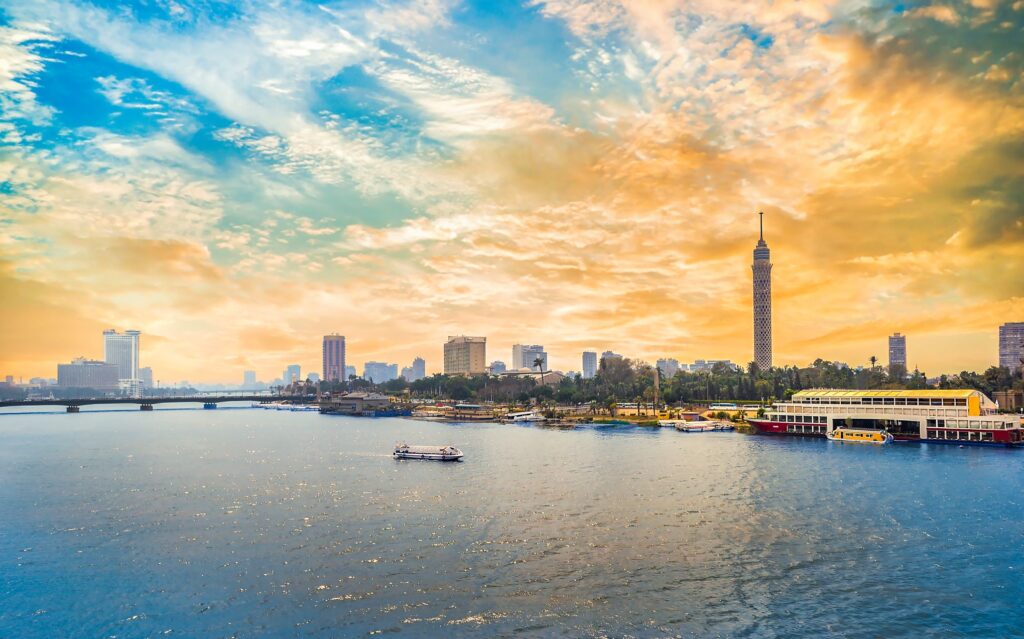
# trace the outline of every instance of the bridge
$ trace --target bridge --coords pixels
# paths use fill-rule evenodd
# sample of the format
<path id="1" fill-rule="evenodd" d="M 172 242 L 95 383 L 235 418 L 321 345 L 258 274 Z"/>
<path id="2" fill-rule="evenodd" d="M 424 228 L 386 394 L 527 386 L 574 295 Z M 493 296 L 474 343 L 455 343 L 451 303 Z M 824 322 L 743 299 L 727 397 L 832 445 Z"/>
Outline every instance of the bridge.
<path id="1" fill-rule="evenodd" d="M 134 404 L 144 411 L 153 410 L 154 405 L 168 403 L 201 403 L 205 409 L 215 409 L 218 403 L 244 401 L 267 403 L 275 402 L 304 403 L 316 401 L 316 395 L 301 396 L 289 395 L 222 394 L 218 395 L 198 394 L 197 395 L 130 398 L 76 398 L 58 399 L 12 400 L 0 401 L 0 408 L 8 407 L 65 406 L 70 414 L 79 412 L 79 407 L 87 405 Z"/>

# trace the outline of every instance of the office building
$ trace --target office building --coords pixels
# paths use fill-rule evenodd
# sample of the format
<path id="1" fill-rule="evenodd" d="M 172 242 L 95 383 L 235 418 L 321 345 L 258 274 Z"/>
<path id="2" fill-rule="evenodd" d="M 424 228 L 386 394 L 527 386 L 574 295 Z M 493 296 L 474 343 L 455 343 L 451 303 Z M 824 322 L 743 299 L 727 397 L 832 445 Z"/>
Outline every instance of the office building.
<path id="1" fill-rule="evenodd" d="M 492 375 L 498 375 L 506 372 L 507 370 L 506 364 L 503 361 L 497 360 L 491 363 L 489 367 L 489 373 Z"/>
<path id="2" fill-rule="evenodd" d="M 153 372 L 151 367 L 143 367 L 139 369 L 139 377 L 142 387 L 150 389 L 154 388 Z"/>
<path id="3" fill-rule="evenodd" d="M 369 382 L 381 384 L 398 378 L 398 368 L 397 364 L 389 364 L 382 362 L 369 361 L 364 364 L 364 369 L 363 378 Z"/>
<path id="4" fill-rule="evenodd" d="M 113 329 L 103 331 L 104 341 L 104 361 L 117 366 L 119 379 L 126 379 L 135 380 L 139 378 L 139 356 L 140 332 L 136 330 L 128 330 L 121 334 Z"/>
<path id="5" fill-rule="evenodd" d="M 590 379 L 596 377 L 598 365 L 597 358 L 597 352 L 585 351 L 582 354 L 582 377 L 585 379 Z"/>
<path id="6" fill-rule="evenodd" d="M 769 370 L 772 366 L 772 320 L 771 297 L 771 276 L 772 264 L 770 260 L 770 251 L 763 237 L 763 213 L 761 211 L 760 238 L 753 252 L 753 320 L 754 342 L 754 361 L 761 370 Z"/>
<path id="7" fill-rule="evenodd" d="M 600 360 L 604 361 L 605 360 L 619 359 L 623 359 L 623 356 L 612 351 L 608 350 L 609 351 L 604 351 L 601 355 Z"/>
<path id="8" fill-rule="evenodd" d="M 113 392 L 119 389 L 120 370 L 116 364 L 79 357 L 66 364 L 58 364 L 57 386 L 79 388 L 89 388 L 104 392 Z"/>
<path id="9" fill-rule="evenodd" d="M 248 389 L 256 388 L 257 383 L 256 372 L 251 370 L 243 371 L 243 386 Z"/>
<path id="10" fill-rule="evenodd" d="M 658 359 L 656 365 L 660 372 L 659 374 L 665 379 L 672 379 L 680 369 L 680 366 L 678 360 L 671 358 L 666 358 L 664 359 Z"/>
<path id="11" fill-rule="evenodd" d="M 345 381 L 346 359 L 346 352 L 345 337 L 337 334 L 323 336 L 322 351 L 322 369 L 323 379 L 330 382 L 339 381 Z"/>
<path id="12" fill-rule="evenodd" d="M 1024 322 L 1005 323 L 999 327 L 999 366 L 1013 371 L 1021 367 L 1024 359 Z"/>
<path id="13" fill-rule="evenodd" d="M 345 365 L 345 381 L 349 380 L 357 376 L 357 370 L 355 366 L 351 365 Z"/>
<path id="14" fill-rule="evenodd" d="M 424 378 L 426 376 L 425 369 L 425 360 L 420 357 L 416 357 L 410 366 L 402 369 L 401 377 L 408 382 L 414 382 Z"/>
<path id="15" fill-rule="evenodd" d="M 451 375 L 465 375 L 486 374 L 486 337 L 450 336 L 444 346 L 444 373 Z"/>
<path id="16" fill-rule="evenodd" d="M 301 368 L 299 364 L 288 365 L 283 373 L 282 377 L 285 386 L 290 385 L 294 383 L 303 381 L 301 377 Z"/>
<path id="17" fill-rule="evenodd" d="M 894 367 L 901 367 L 905 373 L 907 366 L 906 337 L 897 332 L 888 338 L 888 342 L 889 356 L 888 354 L 889 369 L 894 371 Z"/>
<path id="18" fill-rule="evenodd" d="M 547 355 L 542 345 L 527 345 L 517 344 L 513 346 L 512 361 L 512 367 L 516 370 L 525 368 L 532 370 L 538 369 L 535 363 L 538 358 L 543 362 L 539 370 L 548 370 Z"/>

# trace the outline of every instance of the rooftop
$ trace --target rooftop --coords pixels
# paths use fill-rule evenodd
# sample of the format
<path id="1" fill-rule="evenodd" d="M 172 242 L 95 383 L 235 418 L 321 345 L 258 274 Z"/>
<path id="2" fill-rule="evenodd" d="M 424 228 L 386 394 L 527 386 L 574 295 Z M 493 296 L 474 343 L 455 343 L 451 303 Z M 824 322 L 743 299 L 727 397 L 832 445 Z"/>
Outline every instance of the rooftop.
<path id="1" fill-rule="evenodd" d="M 967 398 L 975 394 L 980 394 L 980 391 L 973 389 L 935 389 L 913 390 L 846 390 L 824 389 L 801 390 L 794 394 L 793 398 L 826 397 L 860 397 L 925 398 Z"/>

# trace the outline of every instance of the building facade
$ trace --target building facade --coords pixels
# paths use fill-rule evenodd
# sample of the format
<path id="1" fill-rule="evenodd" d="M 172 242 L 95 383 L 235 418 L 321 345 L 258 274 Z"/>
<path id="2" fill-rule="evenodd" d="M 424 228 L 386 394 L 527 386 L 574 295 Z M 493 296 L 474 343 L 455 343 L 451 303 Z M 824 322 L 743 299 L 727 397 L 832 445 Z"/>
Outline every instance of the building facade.
<path id="1" fill-rule="evenodd" d="M 490 364 L 489 369 L 489 373 L 493 375 L 498 375 L 506 372 L 507 370 L 506 364 L 502 361 L 496 360 Z"/>
<path id="2" fill-rule="evenodd" d="M 513 346 L 512 361 L 512 367 L 516 370 L 524 368 L 532 370 L 536 369 L 535 362 L 538 358 L 542 360 L 542 370 L 548 370 L 548 356 L 544 349 L 543 345 L 530 345 L 516 344 Z"/>
<path id="3" fill-rule="evenodd" d="M 398 368 L 397 364 L 390 364 L 383 362 L 368 361 L 364 365 L 364 371 L 363 378 L 377 384 L 384 383 L 398 378 Z"/>
<path id="4" fill-rule="evenodd" d="M 486 374 L 486 337 L 450 336 L 444 346 L 444 373 L 451 375 L 465 375 Z"/>
<path id="5" fill-rule="evenodd" d="M 117 366 L 119 379 L 134 380 L 139 379 L 139 355 L 140 331 L 134 330 L 126 330 L 122 335 L 113 329 L 103 331 L 104 341 L 104 361 Z"/>
<path id="6" fill-rule="evenodd" d="M 658 359 L 656 365 L 659 370 L 661 375 L 666 379 L 672 379 L 680 369 L 680 365 L 677 359 L 671 358 L 665 358 L 663 359 Z"/>
<path id="7" fill-rule="evenodd" d="M 597 373 L 598 364 L 597 361 L 597 353 L 592 351 L 584 351 L 582 354 L 582 377 L 585 379 L 591 379 L 595 377 Z"/>
<path id="8" fill-rule="evenodd" d="M 351 365 L 345 365 L 345 376 L 344 378 L 346 381 L 352 378 L 357 376 L 357 370 L 355 366 Z"/>
<path id="9" fill-rule="evenodd" d="M 420 357 L 416 357 L 409 368 L 410 370 L 410 377 L 406 377 L 407 381 L 412 382 L 417 381 L 426 377 L 425 364 L 425 360 Z"/>
<path id="10" fill-rule="evenodd" d="M 753 323 L 754 345 L 754 360 L 760 369 L 766 370 L 772 367 L 772 319 L 771 296 L 771 276 L 772 264 L 770 260 L 770 251 L 763 237 L 763 211 L 761 216 L 760 238 L 753 252 L 752 270 L 753 274 Z"/>
<path id="11" fill-rule="evenodd" d="M 285 386 L 290 385 L 290 384 L 303 381 L 301 377 L 301 367 L 297 364 L 287 366 L 282 376 L 283 381 Z"/>
<path id="12" fill-rule="evenodd" d="M 141 367 L 139 370 L 139 378 L 143 388 L 147 388 L 151 389 L 154 388 L 154 382 L 152 368 L 150 367 Z"/>
<path id="13" fill-rule="evenodd" d="M 257 384 L 256 372 L 251 370 L 243 371 L 243 386 L 248 389 L 254 388 Z"/>
<path id="14" fill-rule="evenodd" d="M 1021 367 L 1024 356 L 1024 322 L 1003 323 L 999 328 L 999 366 L 1013 371 Z"/>
<path id="15" fill-rule="evenodd" d="M 57 386 L 79 388 L 90 388 L 104 392 L 113 392 L 119 389 L 120 370 L 116 364 L 79 357 L 66 364 L 58 364 Z"/>
<path id="16" fill-rule="evenodd" d="M 899 333 L 895 333 L 888 338 L 889 357 L 888 358 L 890 371 L 896 367 L 902 367 L 903 371 L 906 371 L 907 365 L 906 336 Z"/>
<path id="17" fill-rule="evenodd" d="M 345 337 L 337 334 L 323 336 L 322 351 L 322 369 L 323 379 L 330 382 L 341 381 L 345 381 L 346 353 Z"/>

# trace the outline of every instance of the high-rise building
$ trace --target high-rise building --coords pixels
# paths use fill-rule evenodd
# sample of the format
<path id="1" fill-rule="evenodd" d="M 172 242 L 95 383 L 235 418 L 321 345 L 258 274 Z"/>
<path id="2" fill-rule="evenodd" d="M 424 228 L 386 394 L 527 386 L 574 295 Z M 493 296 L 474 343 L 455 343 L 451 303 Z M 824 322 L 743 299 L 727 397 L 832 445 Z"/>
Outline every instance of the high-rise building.
<path id="1" fill-rule="evenodd" d="M 542 360 L 542 369 L 547 371 L 547 354 L 544 350 L 543 345 L 527 345 L 517 344 L 513 346 L 512 365 L 514 369 L 519 369 L 526 368 L 532 370 L 536 369 L 535 362 L 538 358 Z"/>
<path id="2" fill-rule="evenodd" d="M 597 372 L 597 353 L 592 351 L 584 351 L 582 354 L 582 377 L 585 379 L 590 379 L 595 377 Z"/>
<path id="3" fill-rule="evenodd" d="M 888 337 L 888 358 L 890 371 L 897 366 L 901 367 L 905 373 L 907 366 L 906 337 L 897 332 Z"/>
<path id="4" fill-rule="evenodd" d="M 139 354 L 140 332 L 136 330 L 127 330 L 121 335 L 114 328 L 103 331 L 104 341 L 104 361 L 116 365 L 118 369 L 119 379 L 134 380 L 139 380 Z"/>
<path id="5" fill-rule="evenodd" d="M 772 265 L 770 261 L 770 251 L 763 237 L 763 213 L 761 211 L 760 238 L 753 252 L 753 304 L 754 360 L 760 369 L 766 370 L 772 367 L 772 320 L 771 297 L 771 275 Z"/>
<path id="6" fill-rule="evenodd" d="M 119 387 L 120 371 L 116 364 L 79 357 L 66 364 L 58 364 L 58 385 L 64 387 L 89 388 L 105 392 L 117 391 Z"/>
<path id="7" fill-rule="evenodd" d="M 256 372 L 251 370 L 247 370 L 243 372 L 243 386 L 248 389 L 256 387 L 257 383 Z"/>
<path id="8" fill-rule="evenodd" d="M 288 365 L 283 373 L 282 377 L 285 386 L 289 385 L 293 383 L 303 381 L 301 377 L 301 367 L 297 363 L 292 365 Z"/>
<path id="9" fill-rule="evenodd" d="M 345 381 L 346 355 L 345 337 L 335 333 L 323 337 L 322 352 L 322 369 L 323 379 L 330 382 L 337 381 Z"/>
<path id="10" fill-rule="evenodd" d="M 465 375 L 486 374 L 486 337 L 450 336 L 444 346 L 444 373 L 451 375 Z"/>
<path id="11" fill-rule="evenodd" d="M 1024 359 L 1024 322 L 1003 323 L 999 328 L 999 366 L 1008 368 L 1013 371 L 1022 366 L 1022 359 Z"/>
<path id="12" fill-rule="evenodd" d="M 364 371 L 363 378 L 374 383 L 378 384 L 397 379 L 398 375 L 398 368 L 397 364 L 389 364 L 382 362 L 369 361 L 364 364 Z"/>
<path id="13" fill-rule="evenodd" d="M 680 368 L 678 360 L 671 358 L 666 358 L 664 359 L 658 359 L 656 365 L 660 372 L 661 376 L 666 379 L 670 379 L 676 375 Z"/>
<path id="14" fill-rule="evenodd" d="M 506 365 L 503 361 L 495 360 L 490 365 L 488 368 L 490 375 L 498 375 L 507 371 Z"/>
<path id="15" fill-rule="evenodd" d="M 357 370 L 355 366 L 351 365 L 345 365 L 345 380 L 347 381 L 353 377 L 357 376 Z"/>
<path id="16" fill-rule="evenodd" d="M 410 366 L 402 367 L 400 377 L 409 383 L 414 382 L 425 377 L 425 362 L 421 357 L 416 357 Z"/>
<path id="17" fill-rule="evenodd" d="M 154 387 L 153 373 L 151 367 L 143 367 L 139 369 L 139 378 L 143 388 L 148 388 L 150 389 Z"/>
<path id="18" fill-rule="evenodd" d="M 615 353 L 609 350 L 602 353 L 600 359 L 602 360 L 621 359 L 624 357 L 620 354 Z"/>

